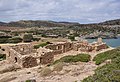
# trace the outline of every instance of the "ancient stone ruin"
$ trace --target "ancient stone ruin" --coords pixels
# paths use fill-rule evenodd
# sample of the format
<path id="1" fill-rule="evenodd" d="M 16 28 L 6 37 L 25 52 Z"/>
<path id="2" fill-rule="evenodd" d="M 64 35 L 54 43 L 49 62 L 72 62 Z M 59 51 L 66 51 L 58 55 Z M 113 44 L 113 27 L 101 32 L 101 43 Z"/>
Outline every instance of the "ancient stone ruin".
<path id="1" fill-rule="evenodd" d="M 10 46 L 0 46 L 5 49 L 6 55 L 7 62 L 8 60 L 10 63 L 14 63 L 19 65 L 20 66 L 22 67 L 20 68 L 27 68 L 36 66 L 42 64 L 48 64 L 54 61 L 54 55 L 58 55 L 69 51 L 71 50 L 85 52 L 96 52 L 107 48 L 107 45 L 101 41 L 103 40 L 99 38 L 97 42 L 91 43 L 86 42 L 88 41 L 71 42 L 58 42 L 51 44 L 48 45 L 44 47 L 40 47 L 39 49 L 35 49 L 32 47 L 34 46 L 29 43 L 26 43 L 18 44 Z"/>

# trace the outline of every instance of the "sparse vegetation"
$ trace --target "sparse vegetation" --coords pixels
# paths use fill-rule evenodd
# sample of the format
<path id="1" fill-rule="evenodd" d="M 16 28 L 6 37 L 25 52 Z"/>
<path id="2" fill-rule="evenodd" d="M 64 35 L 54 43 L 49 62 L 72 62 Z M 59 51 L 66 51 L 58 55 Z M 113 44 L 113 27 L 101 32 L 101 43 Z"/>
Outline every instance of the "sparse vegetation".
<path id="1" fill-rule="evenodd" d="M 93 61 L 95 61 L 95 64 L 99 65 L 100 64 L 104 62 L 106 60 L 115 58 L 120 55 L 119 49 L 120 50 L 119 48 L 112 50 L 102 53 L 101 53 L 94 57 Z"/>
<path id="2" fill-rule="evenodd" d="M 41 39 L 39 38 L 33 38 L 33 41 L 39 41 Z"/>
<path id="3" fill-rule="evenodd" d="M 15 37 L 11 38 L 7 41 L 10 43 L 18 43 L 22 42 L 22 38 L 18 37 Z"/>
<path id="4" fill-rule="evenodd" d="M 39 47 L 43 47 L 51 43 L 49 42 L 44 42 L 46 43 L 42 43 L 34 46 L 35 49 L 38 49 Z"/>
<path id="5" fill-rule="evenodd" d="M 36 82 L 36 80 L 34 79 L 32 80 L 27 80 L 24 82 Z"/>
<path id="6" fill-rule="evenodd" d="M 26 80 L 26 82 L 31 82 L 31 80 Z"/>
<path id="7" fill-rule="evenodd" d="M 0 61 L 3 60 L 7 59 L 6 58 L 6 55 L 4 54 L 0 54 Z"/>
<path id="8" fill-rule="evenodd" d="M 40 35 L 43 37 L 48 37 L 44 34 Z"/>
<path id="9" fill-rule="evenodd" d="M 31 42 L 33 39 L 33 35 L 31 34 L 25 34 L 23 37 L 23 41 L 26 42 Z"/>
<path id="10" fill-rule="evenodd" d="M 82 81 L 83 82 L 120 82 L 120 48 L 119 48 L 109 51 L 106 52 L 101 54 L 97 55 L 94 60 L 98 63 L 96 64 L 99 64 L 103 62 L 108 59 L 111 59 L 113 61 L 109 64 L 107 64 L 101 67 L 99 67 L 95 70 L 95 74 L 92 76 L 90 76 Z"/>
<path id="11" fill-rule="evenodd" d="M 7 43 L 8 39 L 9 38 L 0 38 L 0 43 Z"/>
<path id="12" fill-rule="evenodd" d="M 69 40 L 74 41 L 75 39 L 75 37 L 73 36 L 69 36 L 68 39 L 71 39 Z"/>
<path id="13" fill-rule="evenodd" d="M 0 43 L 8 43 L 8 39 L 12 37 L 8 36 L 0 36 Z"/>
<path id="14" fill-rule="evenodd" d="M 81 61 L 82 62 L 86 62 L 90 61 L 90 55 L 86 54 L 80 54 L 73 56 L 74 55 L 65 56 L 61 58 L 60 59 L 55 61 L 53 64 L 55 64 L 61 62 L 69 63 L 72 62 L 77 62 Z"/>
<path id="15" fill-rule="evenodd" d="M 52 71 L 49 67 L 46 67 L 42 69 L 40 73 L 41 76 L 45 76 L 50 75 Z"/>
<path id="16" fill-rule="evenodd" d="M 54 65 L 54 69 L 52 70 L 57 71 L 61 71 L 63 69 L 64 63 L 60 62 Z"/>

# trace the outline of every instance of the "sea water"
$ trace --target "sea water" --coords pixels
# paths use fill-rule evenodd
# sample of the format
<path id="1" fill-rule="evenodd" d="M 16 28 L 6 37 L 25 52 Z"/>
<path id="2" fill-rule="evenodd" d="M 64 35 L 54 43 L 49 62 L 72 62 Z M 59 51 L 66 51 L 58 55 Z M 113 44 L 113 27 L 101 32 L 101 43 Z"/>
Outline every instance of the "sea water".
<path id="1" fill-rule="evenodd" d="M 120 47 L 120 37 L 117 38 L 119 39 L 103 39 L 103 43 L 104 42 L 108 45 L 112 47 Z M 92 43 L 91 42 L 97 41 L 97 39 L 88 39 L 87 38 L 88 42 Z"/>

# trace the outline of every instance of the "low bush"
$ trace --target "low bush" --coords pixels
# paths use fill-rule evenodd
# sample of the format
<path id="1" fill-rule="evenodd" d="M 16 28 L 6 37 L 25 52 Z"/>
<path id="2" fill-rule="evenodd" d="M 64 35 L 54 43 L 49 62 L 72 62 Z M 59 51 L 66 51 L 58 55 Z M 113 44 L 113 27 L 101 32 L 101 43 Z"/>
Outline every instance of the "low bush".
<path id="1" fill-rule="evenodd" d="M 69 38 L 72 42 L 73 41 L 75 40 L 75 36 L 68 36 L 68 40 Z"/>
<path id="2" fill-rule="evenodd" d="M 41 39 L 39 38 L 33 38 L 33 41 L 39 41 Z"/>
<path id="3" fill-rule="evenodd" d="M 31 80 L 27 80 L 24 82 L 31 82 Z"/>
<path id="4" fill-rule="evenodd" d="M 6 54 L 0 54 L 0 61 L 3 60 L 7 59 L 6 58 Z"/>
<path id="5" fill-rule="evenodd" d="M 120 51 L 118 48 L 113 50 L 112 50 L 102 53 L 101 53 L 94 57 L 93 61 L 95 61 L 95 64 L 98 65 L 104 62 L 105 62 L 105 60 L 111 59 L 115 58 L 120 55 L 120 53 L 117 51 Z"/>
<path id="6" fill-rule="evenodd" d="M 49 42 L 44 42 L 46 43 L 42 43 L 34 46 L 34 49 L 38 49 L 39 47 L 43 47 L 51 43 Z"/>
<path id="7" fill-rule="evenodd" d="M 47 37 L 47 35 L 43 34 L 42 33 L 41 37 Z"/>
<path id="8" fill-rule="evenodd" d="M 82 82 L 120 82 L 120 48 L 115 49 L 110 51 L 105 52 L 105 53 L 100 55 L 99 53 L 100 56 L 96 56 L 96 58 L 94 60 L 98 62 L 98 59 L 100 63 L 106 60 L 107 59 L 111 59 L 111 63 L 109 64 L 107 64 L 101 67 L 99 67 L 95 70 L 95 74 L 93 76 L 89 76 L 89 77 L 84 79 Z"/>
<path id="9" fill-rule="evenodd" d="M 53 64 L 55 64 L 61 62 L 69 63 L 72 62 L 77 62 L 81 61 L 82 62 L 86 62 L 90 61 L 90 55 L 86 54 L 80 54 L 73 56 L 74 55 L 65 56 L 61 58 L 60 59 L 55 61 Z"/>
<path id="10" fill-rule="evenodd" d="M 8 38 L 0 38 L 0 43 L 7 43 L 8 42 Z"/>
<path id="11" fill-rule="evenodd" d="M 36 82 L 36 80 L 34 79 L 30 79 L 32 80 L 27 80 L 24 82 Z"/>
<path id="12" fill-rule="evenodd" d="M 18 43 L 22 42 L 22 38 L 18 37 L 12 37 L 14 38 L 10 38 L 8 42 L 11 43 Z"/>
<path id="13" fill-rule="evenodd" d="M 26 42 L 31 42 L 33 39 L 33 35 L 31 34 L 25 34 L 23 37 L 23 41 Z"/>
<path id="14" fill-rule="evenodd" d="M 0 38 L 13 38 L 10 36 L 0 36 Z"/>

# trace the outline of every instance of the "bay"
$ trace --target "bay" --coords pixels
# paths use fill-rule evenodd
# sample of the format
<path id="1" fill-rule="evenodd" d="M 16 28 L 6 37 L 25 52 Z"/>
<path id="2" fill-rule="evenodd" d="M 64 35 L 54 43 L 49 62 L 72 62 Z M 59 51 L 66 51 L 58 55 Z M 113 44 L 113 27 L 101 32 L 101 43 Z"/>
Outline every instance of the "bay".
<path id="1" fill-rule="evenodd" d="M 117 38 L 119 39 L 103 39 L 103 43 L 104 42 L 108 45 L 112 47 L 120 47 L 120 37 Z M 91 43 L 98 40 L 96 39 L 87 39 L 88 41 L 89 42 Z"/>

